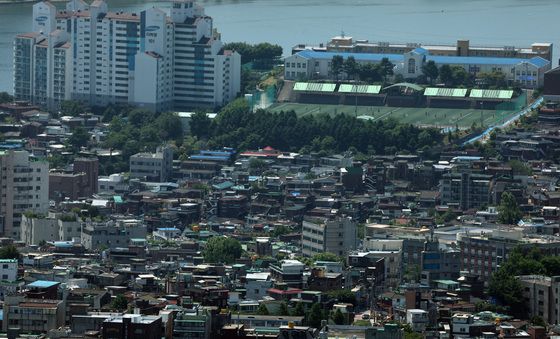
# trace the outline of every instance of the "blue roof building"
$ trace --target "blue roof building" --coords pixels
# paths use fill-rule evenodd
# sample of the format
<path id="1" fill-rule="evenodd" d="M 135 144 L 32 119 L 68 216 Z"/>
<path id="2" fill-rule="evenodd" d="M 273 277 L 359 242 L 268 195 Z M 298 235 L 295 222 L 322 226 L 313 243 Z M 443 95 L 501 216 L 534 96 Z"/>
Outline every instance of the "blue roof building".
<path id="1" fill-rule="evenodd" d="M 480 73 L 500 72 L 504 74 L 509 83 L 519 85 L 525 88 L 538 88 L 544 83 L 544 73 L 551 69 L 551 62 L 539 56 L 526 58 L 467 56 L 453 56 L 431 55 L 427 49 L 419 47 L 402 54 L 394 54 L 347 52 L 320 51 L 314 50 L 304 50 L 285 58 L 285 79 L 292 80 L 313 80 L 330 79 L 334 76 L 331 71 L 331 62 L 334 56 L 340 56 L 345 60 L 352 56 L 359 64 L 370 63 L 380 63 L 383 59 L 387 59 L 395 65 L 394 74 L 400 74 L 406 79 L 414 79 L 422 75 L 422 66 L 429 61 L 435 62 L 438 67 L 445 65 L 462 67 L 469 73 L 475 76 Z M 343 73 L 338 79 L 344 79 L 345 75 Z"/>

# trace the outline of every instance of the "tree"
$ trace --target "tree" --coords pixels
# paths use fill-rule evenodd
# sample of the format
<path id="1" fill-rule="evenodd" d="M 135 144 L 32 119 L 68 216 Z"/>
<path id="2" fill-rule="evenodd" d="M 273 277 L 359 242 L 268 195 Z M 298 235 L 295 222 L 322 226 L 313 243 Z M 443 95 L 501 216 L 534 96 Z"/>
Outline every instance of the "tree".
<path id="1" fill-rule="evenodd" d="M 212 121 L 205 112 L 199 111 L 192 115 L 190 122 L 190 133 L 198 138 L 207 138 L 210 134 L 210 129 Z"/>
<path id="2" fill-rule="evenodd" d="M 326 318 L 323 315 L 323 311 L 320 304 L 318 303 L 314 303 L 311 307 L 307 314 L 306 321 L 308 326 L 316 328 L 320 328 L 322 320 Z"/>
<path id="3" fill-rule="evenodd" d="M 268 309 L 264 303 L 260 303 L 258 308 L 256 312 L 259 315 L 269 315 L 269 313 Z"/>
<path id="4" fill-rule="evenodd" d="M 303 305 L 303 303 L 299 302 L 298 302 L 295 307 L 292 313 L 293 316 L 303 316 L 305 315 L 305 311 Z"/>
<path id="5" fill-rule="evenodd" d="M 498 207 L 499 217 L 500 222 L 507 224 L 515 224 L 522 218 L 522 213 L 518 206 L 517 202 L 514 196 L 509 192 L 504 192 L 501 196 L 501 201 Z"/>
<path id="6" fill-rule="evenodd" d="M 265 161 L 261 159 L 255 158 L 251 158 L 249 161 L 249 169 L 253 171 L 258 172 L 262 171 L 267 168 L 267 165 Z"/>
<path id="7" fill-rule="evenodd" d="M 477 77 L 481 80 L 483 84 L 489 88 L 496 89 L 508 88 L 507 87 L 507 82 L 505 74 L 500 71 L 493 71 L 491 72 L 485 72 L 479 73 Z"/>
<path id="8" fill-rule="evenodd" d="M 1 248 L 0 249 L 0 259 L 19 259 L 20 254 L 17 248 L 13 245 L 8 245 Z"/>
<path id="9" fill-rule="evenodd" d="M 471 84 L 471 77 L 470 75 L 463 67 L 459 66 L 452 66 L 451 69 L 452 70 L 453 86 L 467 86 Z"/>
<path id="10" fill-rule="evenodd" d="M 358 64 L 353 56 L 349 56 L 344 62 L 343 68 L 348 78 L 350 78 L 354 79 L 358 73 Z"/>
<path id="11" fill-rule="evenodd" d="M 532 175 L 532 169 L 527 163 L 519 161 L 520 160 L 513 159 L 508 162 L 508 164 L 512 169 L 514 175 Z"/>
<path id="12" fill-rule="evenodd" d="M 503 266 L 495 273 L 494 273 L 490 280 L 489 287 L 489 294 L 495 297 L 501 304 L 509 306 L 513 314 L 523 314 L 524 307 L 522 291 L 522 287 L 519 281 L 512 273 L 507 271 Z"/>
<path id="13" fill-rule="evenodd" d="M 316 261 L 338 262 L 344 262 L 344 259 L 340 257 L 333 253 L 329 252 L 323 252 L 313 256 L 313 260 Z"/>
<path id="14" fill-rule="evenodd" d="M 273 237 L 278 237 L 285 234 L 289 234 L 291 231 L 292 230 L 288 227 L 283 225 L 279 225 L 275 226 L 273 231 L 272 233 Z"/>
<path id="15" fill-rule="evenodd" d="M 242 251 L 241 245 L 238 240 L 232 238 L 226 237 L 213 237 L 209 239 L 203 252 L 204 260 L 211 263 L 221 263 L 230 264 L 241 257 Z"/>
<path id="16" fill-rule="evenodd" d="M 338 81 L 340 73 L 341 73 L 343 69 L 344 61 L 343 57 L 340 55 L 336 55 L 332 57 L 330 70 L 332 75 L 334 76 L 336 81 Z"/>
<path id="17" fill-rule="evenodd" d="M 128 305 L 128 301 L 126 297 L 122 294 L 118 294 L 112 301 L 111 304 L 111 308 L 115 310 L 123 311 L 127 309 Z"/>
<path id="18" fill-rule="evenodd" d="M 388 76 L 392 76 L 394 73 L 393 68 L 394 70 L 394 64 L 390 62 L 388 58 L 382 58 L 382 59 L 379 66 L 380 66 L 380 73 L 382 77 L 384 82 L 386 82 L 387 75 Z"/>
<path id="19" fill-rule="evenodd" d="M 327 296 L 332 299 L 336 299 L 338 302 L 345 303 L 356 304 L 356 296 L 351 290 L 347 289 L 341 289 L 337 290 L 328 291 Z"/>
<path id="20" fill-rule="evenodd" d="M 446 85 L 448 85 L 452 84 L 453 80 L 453 73 L 451 67 L 448 65 L 442 65 L 439 70 L 439 73 L 440 81 Z"/>
<path id="21" fill-rule="evenodd" d="M 358 66 L 357 74 L 360 80 L 370 83 L 378 82 L 383 80 L 383 78 L 381 74 L 380 66 L 372 63 L 367 63 L 363 64 L 359 64 Z"/>
<path id="22" fill-rule="evenodd" d="M 289 313 L 287 305 L 285 302 L 282 302 L 280 305 L 279 312 L 278 310 L 278 315 L 283 316 L 289 316 Z"/>
<path id="23" fill-rule="evenodd" d="M 345 321 L 345 318 L 340 309 L 341 308 L 337 308 L 336 311 L 334 311 L 331 317 L 331 318 L 336 325 L 344 325 Z"/>
<path id="24" fill-rule="evenodd" d="M 403 326 L 404 334 L 404 339 L 423 339 L 424 337 L 422 334 L 415 332 L 409 324 L 407 324 Z"/>
<path id="25" fill-rule="evenodd" d="M 0 92 L 0 103 L 5 103 L 12 102 L 14 100 L 13 96 L 6 92 Z"/>
<path id="26" fill-rule="evenodd" d="M 138 109 L 134 109 L 129 112 L 127 117 L 128 119 L 128 123 L 134 126 L 135 127 L 139 128 L 145 125 L 152 123 L 155 118 L 154 113 L 151 111 L 146 109 L 136 108 Z"/>
<path id="27" fill-rule="evenodd" d="M 181 140 L 183 136 L 183 130 L 181 121 L 179 117 L 176 113 L 170 112 L 166 112 L 161 114 L 155 119 L 154 126 L 159 132 L 159 138 L 161 141 L 176 140 Z"/>
<path id="28" fill-rule="evenodd" d="M 66 100 L 61 102 L 60 111 L 63 116 L 77 116 L 86 112 L 88 109 L 82 102 L 74 100 Z"/>
<path id="29" fill-rule="evenodd" d="M 433 60 L 430 60 L 422 66 L 422 73 L 429 79 L 429 83 L 432 84 L 438 78 L 439 74 L 439 70 L 437 66 Z"/>
<path id="30" fill-rule="evenodd" d="M 283 51 L 281 46 L 268 43 L 260 43 L 252 45 L 244 42 L 232 42 L 234 43 L 229 43 L 224 46 L 224 50 L 232 50 L 238 52 L 241 56 L 241 60 L 242 64 L 253 62 L 253 68 L 269 68 L 278 63 L 282 55 Z"/>
<path id="31" fill-rule="evenodd" d="M 536 326 L 540 326 L 545 328 L 545 329 L 547 328 L 547 324 L 541 316 L 533 316 L 530 320 L 531 325 Z"/>
<path id="32" fill-rule="evenodd" d="M 74 151 L 78 151 L 81 147 L 83 147 L 87 146 L 90 136 L 88 132 L 82 127 L 77 127 L 72 131 L 72 135 L 70 136 L 68 140 L 68 144 L 72 147 Z"/>

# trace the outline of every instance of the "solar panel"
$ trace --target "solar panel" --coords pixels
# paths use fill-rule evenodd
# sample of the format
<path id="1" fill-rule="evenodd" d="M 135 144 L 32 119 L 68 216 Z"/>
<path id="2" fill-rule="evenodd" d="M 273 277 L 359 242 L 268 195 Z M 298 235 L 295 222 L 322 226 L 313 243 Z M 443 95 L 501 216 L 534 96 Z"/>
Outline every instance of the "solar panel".
<path id="1" fill-rule="evenodd" d="M 513 95 L 513 90 L 490 90 L 476 89 L 472 89 L 470 95 L 471 98 L 495 99 L 511 99 Z"/>
<path id="2" fill-rule="evenodd" d="M 299 91 L 320 92 L 334 92 L 335 88 L 336 88 L 336 84 L 322 83 L 312 83 L 300 82 L 296 82 L 294 85 L 294 91 Z"/>
<path id="3" fill-rule="evenodd" d="M 345 84 L 341 84 L 339 87 L 338 92 L 341 93 L 349 93 L 370 94 L 378 94 L 381 90 L 381 86 L 379 85 L 357 85 Z"/>
<path id="4" fill-rule="evenodd" d="M 459 88 L 426 88 L 424 92 L 425 97 L 426 96 L 445 97 L 465 97 L 466 93 L 467 93 L 467 89 Z"/>

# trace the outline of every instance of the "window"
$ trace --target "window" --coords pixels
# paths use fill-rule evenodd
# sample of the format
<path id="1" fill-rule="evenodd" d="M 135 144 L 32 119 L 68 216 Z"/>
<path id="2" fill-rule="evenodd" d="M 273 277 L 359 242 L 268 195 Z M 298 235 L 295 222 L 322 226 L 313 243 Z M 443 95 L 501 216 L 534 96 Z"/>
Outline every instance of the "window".
<path id="1" fill-rule="evenodd" d="M 415 73 L 416 65 L 416 60 L 412 58 L 408 60 L 408 72 L 409 74 L 413 74 Z"/>

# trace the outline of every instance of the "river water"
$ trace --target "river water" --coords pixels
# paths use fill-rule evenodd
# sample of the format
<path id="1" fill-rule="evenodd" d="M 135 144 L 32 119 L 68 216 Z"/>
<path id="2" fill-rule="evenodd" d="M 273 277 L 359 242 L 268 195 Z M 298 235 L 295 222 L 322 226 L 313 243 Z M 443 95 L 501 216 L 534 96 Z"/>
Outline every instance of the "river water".
<path id="1" fill-rule="evenodd" d="M 560 30 L 558 15 L 560 11 L 560 1 L 555 0 L 267 0 L 205 0 L 198 2 L 206 8 L 206 13 L 214 18 L 215 27 L 220 31 L 224 42 L 240 41 L 255 42 L 266 41 L 284 46 L 284 54 L 289 54 L 292 46 L 299 43 L 321 43 L 342 32 L 355 38 L 376 41 L 436 43 L 454 43 L 458 39 L 470 39 L 472 45 L 527 46 L 534 42 L 551 42 L 555 44 L 554 59 L 560 58 L 557 40 Z M 0 91 L 12 92 L 12 44 L 14 36 L 19 33 L 29 31 L 31 26 L 31 4 L 0 4 Z M 152 6 L 169 7 L 169 3 L 154 1 L 126 0 L 108 0 L 110 10 L 138 11 Z"/>

